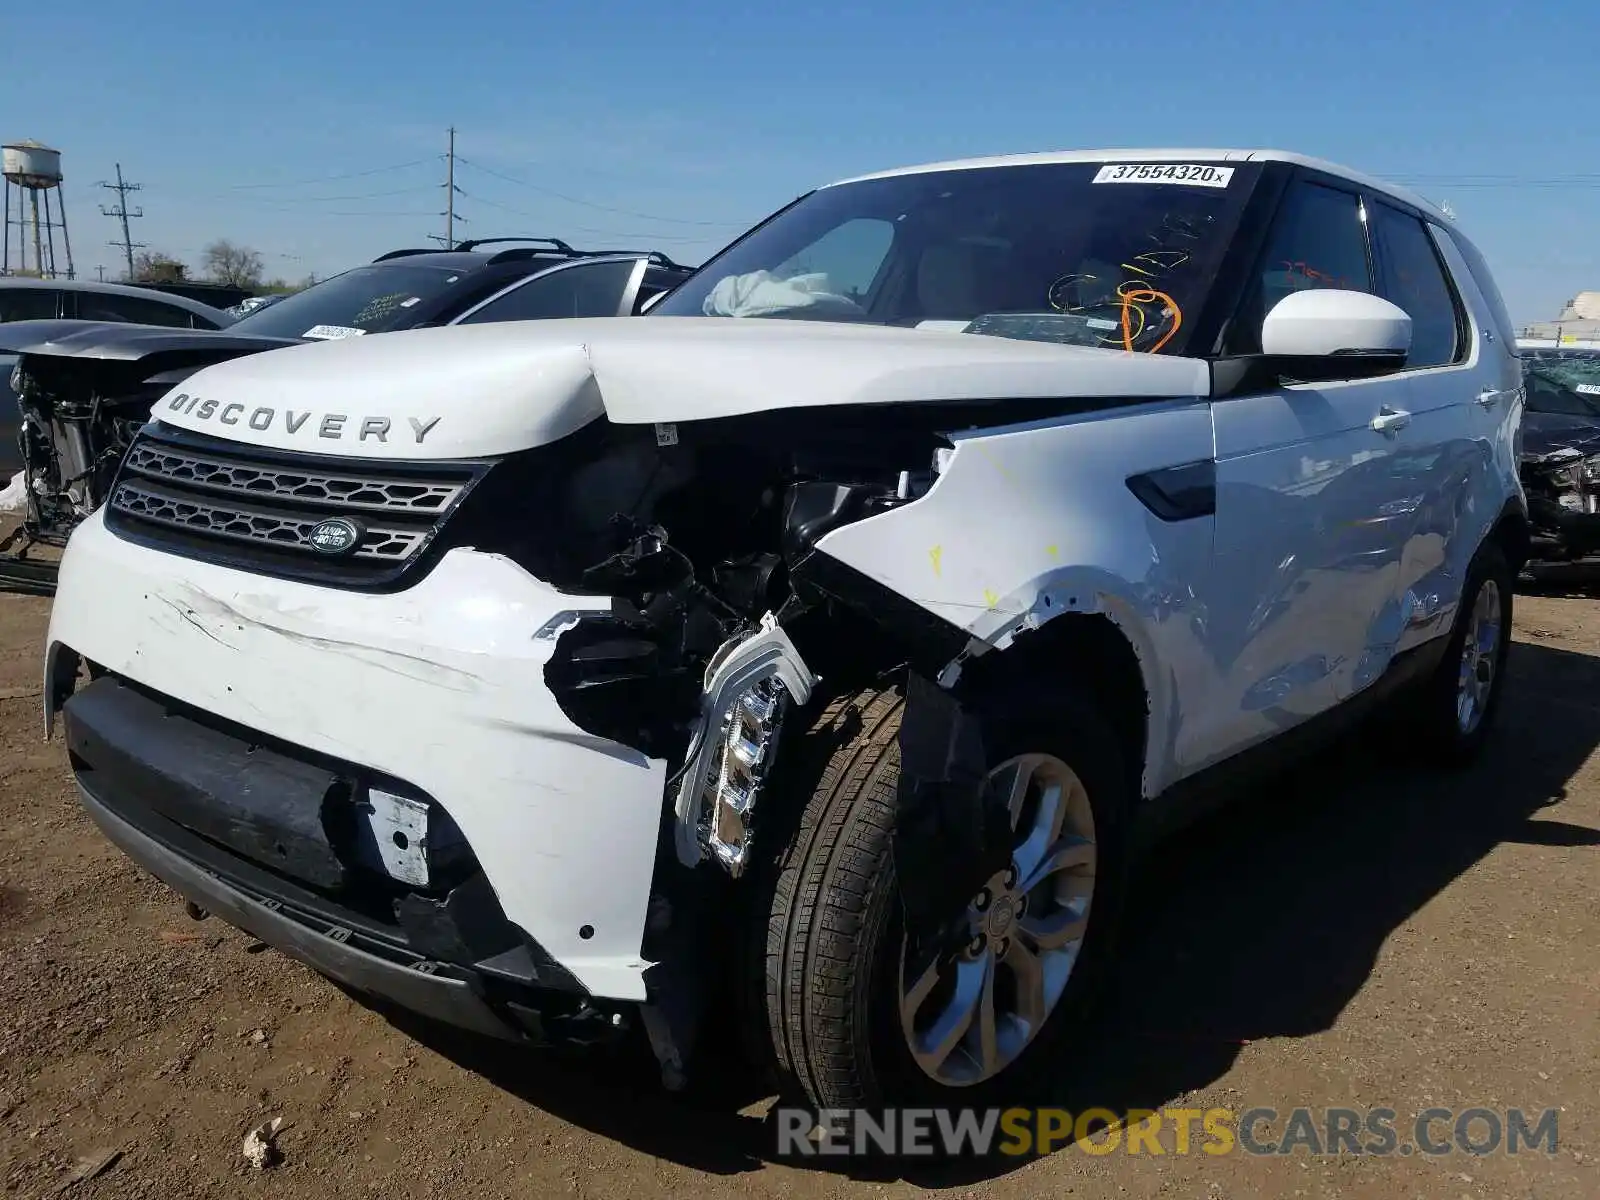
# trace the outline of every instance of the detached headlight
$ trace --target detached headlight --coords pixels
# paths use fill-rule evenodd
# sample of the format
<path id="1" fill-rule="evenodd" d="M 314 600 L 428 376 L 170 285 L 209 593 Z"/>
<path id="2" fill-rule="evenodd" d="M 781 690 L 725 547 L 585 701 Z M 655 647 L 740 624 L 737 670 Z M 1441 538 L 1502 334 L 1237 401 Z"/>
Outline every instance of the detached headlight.
<path id="1" fill-rule="evenodd" d="M 752 830 L 750 826 L 751 810 L 775 756 L 782 719 L 789 703 L 787 690 L 779 679 L 770 676 L 743 693 L 725 715 L 721 733 L 720 763 L 709 789 L 709 820 L 703 832 L 707 848 L 735 878 L 741 874 L 746 864 Z"/>

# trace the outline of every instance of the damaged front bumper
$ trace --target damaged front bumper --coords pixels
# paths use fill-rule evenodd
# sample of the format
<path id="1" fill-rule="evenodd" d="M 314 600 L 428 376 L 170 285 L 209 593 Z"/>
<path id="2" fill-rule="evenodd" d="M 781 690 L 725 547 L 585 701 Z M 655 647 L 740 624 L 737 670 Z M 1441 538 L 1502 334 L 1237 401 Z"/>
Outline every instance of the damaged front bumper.
<path id="1" fill-rule="evenodd" d="M 592 999 L 647 1001 L 645 941 L 666 801 L 668 764 L 576 726 L 559 707 L 543 679 L 561 629 L 609 608 L 609 600 L 562 595 L 502 557 L 453 549 L 411 590 L 365 595 L 275 580 L 145 550 L 110 534 L 98 512 L 79 529 L 64 557 L 48 642 L 46 710 L 53 716 L 63 704 L 85 801 L 119 843 L 141 847 L 134 855 L 204 907 L 227 914 L 229 902 L 200 892 L 187 869 L 178 877 L 170 856 L 186 857 L 176 842 L 150 837 L 157 817 L 256 867 L 261 852 L 193 819 L 138 789 L 151 785 L 170 797 L 176 785 L 240 794 L 254 756 L 271 751 L 308 772 L 327 772 L 323 820 L 304 825 L 310 854 L 335 802 L 359 807 L 363 795 L 395 793 L 438 808 L 464 842 L 505 920 L 537 963 Z M 106 683 L 125 683 L 172 716 L 137 739 L 93 738 L 97 718 L 81 705 L 75 731 L 71 676 L 80 658 Z M 115 762 L 120 745 L 173 737 L 181 721 L 224 743 L 207 781 L 184 780 L 179 767 Z M 280 901 L 301 884 L 269 869 L 270 885 L 234 879 L 228 886 Z M 324 967 L 328 960 L 305 953 L 305 933 L 283 938 L 279 917 L 255 933 Z M 166 846 L 160 855 L 121 830 L 143 826 L 141 836 Z M 359 854 L 335 844 L 334 855 L 346 867 Z M 340 898 L 340 882 L 323 880 L 321 895 Z M 259 924 L 256 911 L 234 900 L 232 907 Z M 393 912 L 376 914 L 386 930 L 397 924 Z M 250 818 L 274 833 L 276 816 Z M 353 907 L 376 909 L 370 892 Z M 383 883 L 403 893 L 403 879 Z"/>

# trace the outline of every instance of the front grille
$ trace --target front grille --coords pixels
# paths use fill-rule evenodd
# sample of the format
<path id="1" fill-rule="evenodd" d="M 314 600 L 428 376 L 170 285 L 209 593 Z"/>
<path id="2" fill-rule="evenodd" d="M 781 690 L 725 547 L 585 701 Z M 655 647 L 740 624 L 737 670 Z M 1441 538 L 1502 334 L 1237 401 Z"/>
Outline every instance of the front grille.
<path id="1" fill-rule="evenodd" d="M 421 462 L 344 458 L 259 448 L 152 424 L 145 427 L 128 452 L 111 491 L 105 522 L 116 533 L 159 549 L 257 572 L 333 585 L 381 587 L 394 584 L 424 560 L 427 549 L 490 464 L 479 462 Z M 348 545 L 338 552 L 319 549 L 311 534 L 337 517 Z"/>

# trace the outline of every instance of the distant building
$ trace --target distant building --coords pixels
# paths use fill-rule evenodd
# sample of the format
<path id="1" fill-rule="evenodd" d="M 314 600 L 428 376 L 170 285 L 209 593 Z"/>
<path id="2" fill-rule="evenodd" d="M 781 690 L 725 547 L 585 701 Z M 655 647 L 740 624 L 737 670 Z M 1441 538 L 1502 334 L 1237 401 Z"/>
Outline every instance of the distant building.
<path id="1" fill-rule="evenodd" d="M 1586 291 L 1580 293 L 1571 300 L 1554 321 L 1532 323 L 1522 330 L 1520 339 L 1553 345 L 1600 345 L 1600 291 Z"/>

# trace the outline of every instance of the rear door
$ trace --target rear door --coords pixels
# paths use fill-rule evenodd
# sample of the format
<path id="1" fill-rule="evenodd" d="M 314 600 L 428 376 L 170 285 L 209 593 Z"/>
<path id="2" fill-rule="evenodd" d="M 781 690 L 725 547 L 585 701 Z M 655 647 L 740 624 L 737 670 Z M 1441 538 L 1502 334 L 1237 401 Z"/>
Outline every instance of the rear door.
<path id="1" fill-rule="evenodd" d="M 1190 748 L 1193 767 L 1234 752 L 1327 710 L 1376 676 L 1389 657 L 1376 624 L 1394 592 L 1402 539 L 1393 533 L 1396 455 L 1402 448 L 1404 385 L 1388 377 L 1284 385 L 1216 400 L 1212 405 L 1217 457 L 1216 564 L 1210 635 L 1222 692 L 1203 718 L 1206 744 Z M 1262 319 L 1280 299 L 1295 291 L 1324 287 L 1370 292 L 1377 289 L 1360 190 L 1342 181 L 1301 172 L 1285 192 L 1223 348 L 1230 355 L 1259 354 Z"/>
<path id="2" fill-rule="evenodd" d="M 1450 553 L 1472 499 L 1472 481 L 1489 470 L 1487 443 L 1474 436 L 1474 429 L 1490 409 L 1509 410 L 1515 399 L 1516 379 L 1504 387 L 1495 368 L 1502 355 L 1472 317 L 1447 266 L 1438 232 L 1422 215 L 1376 194 L 1366 197 L 1380 293 L 1412 317 L 1412 345 L 1405 370 L 1393 380 L 1401 389 L 1398 403 L 1410 416 L 1395 465 L 1392 506 L 1410 508 L 1406 522 L 1395 524 L 1394 533 L 1404 535 L 1394 592 L 1376 633 L 1401 651 L 1447 630 L 1465 563 Z"/>

